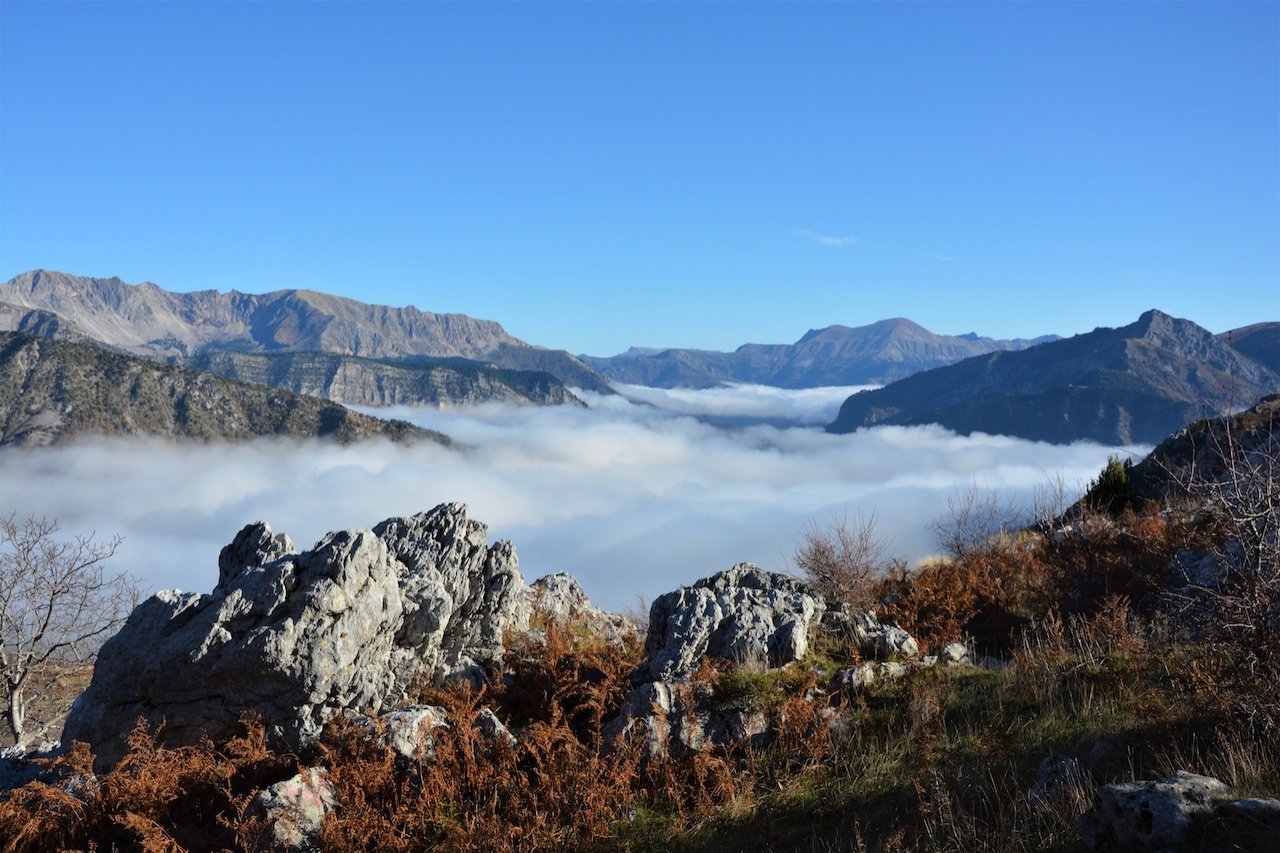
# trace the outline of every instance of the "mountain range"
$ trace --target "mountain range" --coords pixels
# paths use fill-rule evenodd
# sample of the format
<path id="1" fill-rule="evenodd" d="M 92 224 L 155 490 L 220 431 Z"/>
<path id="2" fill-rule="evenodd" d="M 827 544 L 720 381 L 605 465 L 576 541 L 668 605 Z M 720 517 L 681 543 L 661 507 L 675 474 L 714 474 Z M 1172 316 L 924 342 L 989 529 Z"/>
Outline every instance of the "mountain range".
<path id="1" fill-rule="evenodd" d="M 910 375 L 989 352 L 1024 349 L 1057 338 L 1051 335 L 1032 339 L 996 340 L 971 333 L 960 336 L 938 335 L 905 318 L 894 318 L 855 328 L 837 325 L 809 331 L 794 344 L 746 344 L 731 352 L 690 349 L 658 349 L 635 348 L 608 358 L 580 356 L 581 360 L 610 379 L 625 383 L 667 388 L 709 388 L 729 382 L 762 384 L 786 388 L 875 384 L 885 384 Z"/>
<path id="2" fill-rule="evenodd" d="M 546 371 L 572 386 L 610 394 L 608 383 L 567 352 L 539 349 L 508 335 L 498 323 L 458 314 L 435 314 L 412 307 L 392 308 L 306 290 L 280 290 L 260 295 L 210 290 L 178 294 L 149 283 L 130 285 L 117 278 L 92 278 L 38 270 L 19 275 L 0 286 L 0 328 L 18 331 L 39 331 L 94 340 L 128 353 L 181 362 L 210 352 L 323 352 L 372 359 L 417 357 L 460 358 L 508 369 Z"/>
<path id="3" fill-rule="evenodd" d="M 376 436 L 398 441 L 429 440 L 449 444 L 447 437 L 400 420 L 385 420 L 353 412 L 331 401 L 221 378 L 205 373 L 109 350 L 95 344 L 49 339 L 16 332 L 0 332 L 0 445 L 51 445 L 82 434 L 154 435 L 167 438 L 241 440 L 262 436 L 321 437 L 348 443 Z"/>
<path id="4" fill-rule="evenodd" d="M 496 401 L 538 405 L 583 404 L 568 387 L 611 394 L 610 380 L 661 387 L 706 388 L 737 381 L 789 388 L 887 383 L 848 398 L 828 430 L 836 433 L 879 424 L 939 424 L 962 433 L 981 431 L 1062 443 L 1087 439 L 1109 444 L 1151 443 L 1199 417 L 1241 407 L 1280 388 L 1280 322 L 1258 323 L 1218 335 L 1153 309 L 1129 326 L 1065 338 L 991 339 L 972 334 L 942 337 L 902 317 L 859 327 L 832 326 L 808 332 L 794 344 L 745 344 L 733 352 L 635 348 L 606 360 L 533 346 L 509 335 L 498 323 L 459 315 L 381 306 L 307 290 L 281 290 L 259 295 L 213 291 L 174 293 L 157 286 L 35 270 L 0 285 L 0 329 L 23 334 L 7 339 L 5 371 L 11 386 L 5 441 L 41 442 L 88 427 L 78 419 L 93 402 L 36 395 L 35 360 L 28 348 L 11 343 L 27 334 L 61 344 L 98 348 L 76 350 L 47 347 L 38 354 L 64 359 L 52 377 L 87 376 L 96 351 L 111 376 L 148 376 L 145 393 L 89 383 L 121 418 L 124 430 L 210 436 L 216 423 L 176 412 L 183 394 L 207 392 L 215 376 L 350 405 L 452 405 Z M 217 427 L 233 438 L 253 433 L 321 429 L 317 398 L 312 404 L 290 403 L 294 426 L 231 420 Z M 126 369 L 106 355 L 150 359 Z M 167 405 L 174 411 L 142 415 L 134 408 Z M 163 365 L 190 370 L 162 375 L 148 371 Z M 244 399 L 246 386 L 238 386 L 225 399 Z M 161 385 L 172 403 L 162 404 Z M 99 417 L 103 431 L 116 429 Z"/>
<path id="5" fill-rule="evenodd" d="M 1217 336 L 1193 323 L 1152 309 L 1127 327 L 1106 328 L 1018 351 L 994 352 L 911 376 L 878 389 L 849 396 L 828 431 L 842 434 L 866 426 L 939 424 L 962 434 L 981 431 L 1059 443 L 1087 440 L 1108 444 L 1154 443 L 1196 419 L 1250 405 L 1261 396 L 1280 390 L 1280 375 L 1264 363 L 1227 344 L 1228 335 Z M 1256 340 L 1263 351 L 1265 336 Z"/>

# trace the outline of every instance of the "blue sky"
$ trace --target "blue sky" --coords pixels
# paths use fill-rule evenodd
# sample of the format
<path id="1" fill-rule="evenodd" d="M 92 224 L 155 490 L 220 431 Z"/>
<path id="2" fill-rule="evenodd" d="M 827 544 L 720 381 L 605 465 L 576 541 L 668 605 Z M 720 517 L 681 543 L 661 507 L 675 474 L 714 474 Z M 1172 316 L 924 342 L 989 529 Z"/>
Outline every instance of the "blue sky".
<path id="1" fill-rule="evenodd" d="M 720 347 L 795 340 L 809 328 L 907 316 L 938 332 L 1023 336 L 1125 324 L 1153 306 L 1217 330 L 1280 317 L 1280 3 L 644 3 L 20 3 L 0 2 L 0 279 L 37 267 L 156 283 L 174 290 L 311 288 L 371 301 L 497 319 L 519 338 L 580 353 L 611 354 L 631 345 Z"/>

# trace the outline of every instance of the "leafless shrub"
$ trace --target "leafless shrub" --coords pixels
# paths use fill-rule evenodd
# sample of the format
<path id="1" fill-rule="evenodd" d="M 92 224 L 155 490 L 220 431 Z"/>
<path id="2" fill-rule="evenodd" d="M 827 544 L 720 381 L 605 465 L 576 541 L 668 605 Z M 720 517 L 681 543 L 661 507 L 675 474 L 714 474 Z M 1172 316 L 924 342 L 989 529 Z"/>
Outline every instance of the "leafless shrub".
<path id="1" fill-rule="evenodd" d="M 1029 520 L 1024 510 L 1003 500 L 997 490 L 981 491 L 975 487 L 949 495 L 947 502 L 948 511 L 931 526 L 944 553 L 958 560 L 973 550 L 984 547 L 993 540 L 1026 526 Z M 1050 489 L 1038 500 L 1046 506 L 1056 499 Z"/>
<path id="2" fill-rule="evenodd" d="M 33 516 L 21 519 L 13 512 L 0 520 L 0 673 L 6 693 L 6 718 L 17 744 L 27 736 L 26 711 L 29 691 L 47 683 L 42 677 L 49 667 L 84 662 L 94 654 L 101 643 L 121 624 L 136 602 L 136 583 L 126 575 L 107 573 L 104 563 L 113 556 L 121 540 L 118 536 L 98 543 L 91 537 L 60 538 L 58 522 Z"/>
<path id="3" fill-rule="evenodd" d="M 858 609 L 867 609 L 874 603 L 874 589 L 878 581 L 895 568 L 900 568 L 900 562 L 885 556 L 887 544 L 875 531 L 875 516 L 873 512 L 870 516 L 859 515 L 852 522 L 846 517 L 835 517 L 825 526 L 812 522 L 803 533 L 803 541 L 793 557 L 796 566 L 808 582 L 829 601 L 850 605 Z"/>
<path id="4" fill-rule="evenodd" d="M 1182 473 L 1182 485 L 1220 535 L 1215 557 L 1225 571 L 1218 576 L 1186 578 L 1187 588 L 1174 597 L 1184 613 L 1190 617 L 1209 644 L 1209 655 L 1198 663 L 1205 690 L 1217 690 L 1233 714 L 1261 731 L 1280 731 L 1280 438 L 1273 409 L 1264 423 L 1252 423 L 1248 431 L 1238 435 L 1231 418 L 1223 419 L 1221 428 L 1206 430 L 1207 451 Z"/>

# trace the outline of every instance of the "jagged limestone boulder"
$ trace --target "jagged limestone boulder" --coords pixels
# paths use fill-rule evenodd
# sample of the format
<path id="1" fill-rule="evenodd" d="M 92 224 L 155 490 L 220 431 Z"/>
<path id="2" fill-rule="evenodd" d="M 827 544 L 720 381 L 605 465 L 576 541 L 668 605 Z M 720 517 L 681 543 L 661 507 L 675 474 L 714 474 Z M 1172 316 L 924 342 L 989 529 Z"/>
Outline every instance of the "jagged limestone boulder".
<path id="1" fill-rule="evenodd" d="M 532 583 L 526 591 L 530 625 L 542 621 L 555 620 L 582 627 L 612 644 L 622 645 L 638 639 L 638 630 L 626 617 L 597 608 L 590 601 L 578 580 L 570 575 L 560 572 L 540 578 Z"/>
<path id="2" fill-rule="evenodd" d="M 443 504 L 424 514 L 386 520 L 372 529 L 329 533 L 311 550 L 295 554 L 291 541 L 261 523 L 246 526 L 219 557 L 219 582 L 210 595 L 162 591 L 139 605 L 119 633 L 102 647 L 90 686 L 73 707 L 64 730 L 64 742 L 87 741 L 105 766 L 124 754 L 124 741 L 139 716 L 164 725 L 161 735 L 167 743 L 191 743 L 205 733 L 216 739 L 234 734 L 242 711 L 261 714 L 274 741 L 293 749 L 314 742 L 327 718 L 339 710 L 382 712 L 396 706 L 415 677 L 443 679 L 460 670 L 496 662 L 501 655 L 503 632 L 521 621 L 523 584 L 513 547 L 507 541 L 488 546 L 485 526 L 470 519 L 462 504 Z"/>
<path id="3" fill-rule="evenodd" d="M 776 668 L 806 655 L 810 630 L 821 618 L 826 606 L 822 597 L 802 582 L 790 577 L 766 571 L 750 563 L 741 563 L 728 570 L 659 597 L 652 603 L 646 645 L 646 660 L 633 680 L 637 682 L 667 680 L 687 676 L 696 670 L 703 655 L 739 663 L 754 663 Z"/>
<path id="4" fill-rule="evenodd" d="M 864 657 L 876 660 L 885 660 L 895 657 L 913 658 L 919 655 L 918 643 L 907 631 L 891 621 L 881 622 L 874 611 L 859 612 L 847 605 L 825 611 L 823 625 L 835 633 L 851 638 L 856 644 Z"/>
<path id="5" fill-rule="evenodd" d="M 818 623 L 826 607 L 823 598 L 799 580 L 744 563 L 657 598 L 651 607 L 645 660 L 632 676 L 634 686 L 626 698 L 620 714 L 605 727 L 606 741 L 641 738 L 645 755 L 663 755 L 671 751 L 698 751 L 712 743 L 737 746 L 767 738 L 767 720 L 752 707 L 717 707 L 706 685 L 694 685 L 690 679 L 705 656 L 740 664 L 775 668 L 802 658 L 807 653 L 809 633 Z"/>

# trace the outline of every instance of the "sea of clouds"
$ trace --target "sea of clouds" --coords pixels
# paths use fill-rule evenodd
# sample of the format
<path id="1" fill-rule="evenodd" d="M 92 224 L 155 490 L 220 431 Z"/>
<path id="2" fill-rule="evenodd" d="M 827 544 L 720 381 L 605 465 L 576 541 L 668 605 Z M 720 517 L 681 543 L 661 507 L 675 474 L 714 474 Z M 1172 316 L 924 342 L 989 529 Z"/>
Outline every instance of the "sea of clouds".
<path id="1" fill-rule="evenodd" d="M 243 444 L 179 444 L 147 439 L 95 439 L 52 448 L 0 452 L 0 507 L 57 518 L 67 532 L 125 537 L 111 565 L 139 576 L 147 590 L 172 587 L 207 592 L 216 580 L 216 554 L 246 522 L 263 519 L 307 548 L 328 530 L 371 526 L 384 518 L 421 512 L 444 501 L 464 501 L 493 537 L 513 540 L 527 580 L 559 570 L 574 573 L 601 606 L 620 609 L 746 560 L 784 571 L 807 524 L 873 513 L 891 552 L 910 560 L 937 550 L 929 524 L 946 512 L 948 498 L 969 489 L 997 489 L 1010 504 L 1029 505 L 1035 489 L 1056 478 L 1078 491 L 1117 449 L 1082 443 L 1064 447 L 980 433 L 965 438 L 938 427 L 885 427 L 832 436 L 822 431 L 852 388 L 785 390 L 749 385 L 697 391 L 619 387 L 620 396 L 582 395 L 591 408 L 487 405 L 446 410 L 401 408 L 377 411 L 447 433 L 461 446 L 451 449 L 429 444 L 405 447 L 378 440 L 344 448 L 327 443 L 265 439 Z"/>

